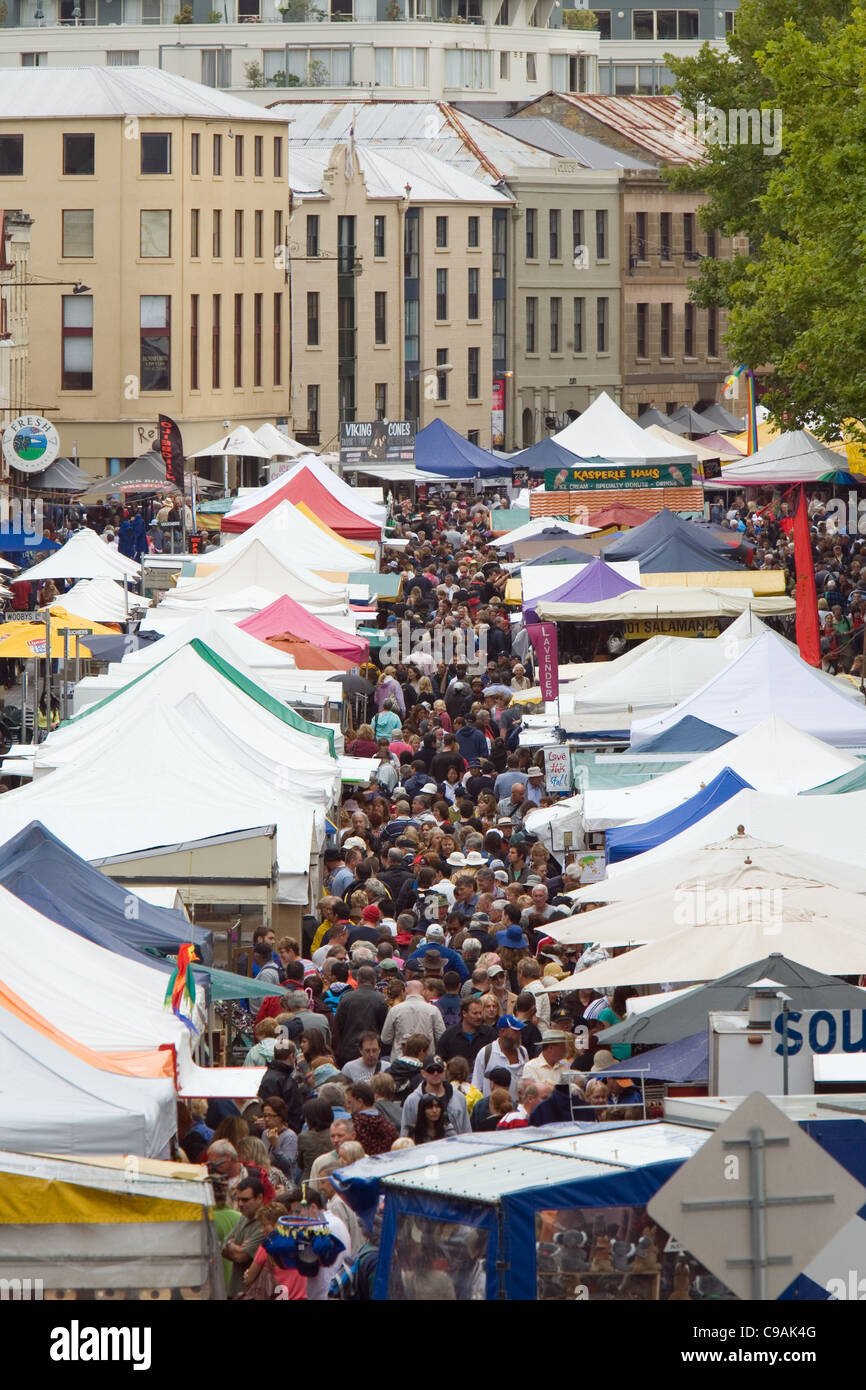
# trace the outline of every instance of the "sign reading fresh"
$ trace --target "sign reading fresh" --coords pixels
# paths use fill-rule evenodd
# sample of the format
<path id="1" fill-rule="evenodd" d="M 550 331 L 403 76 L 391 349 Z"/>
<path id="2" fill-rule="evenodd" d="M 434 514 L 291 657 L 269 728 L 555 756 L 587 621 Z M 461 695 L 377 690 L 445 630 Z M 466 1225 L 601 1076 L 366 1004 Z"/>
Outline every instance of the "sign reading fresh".
<path id="1" fill-rule="evenodd" d="M 3 458 L 6 465 L 28 473 L 40 472 L 48 467 L 59 454 L 59 435 L 51 422 L 37 415 L 25 415 L 15 419 L 3 430 L 2 443 Z"/>
<path id="2" fill-rule="evenodd" d="M 638 488 L 684 488 L 692 486 L 692 469 L 690 465 L 646 465 L 600 468 L 569 468 L 544 470 L 545 490 L 553 492 L 579 490 L 626 490 Z"/>

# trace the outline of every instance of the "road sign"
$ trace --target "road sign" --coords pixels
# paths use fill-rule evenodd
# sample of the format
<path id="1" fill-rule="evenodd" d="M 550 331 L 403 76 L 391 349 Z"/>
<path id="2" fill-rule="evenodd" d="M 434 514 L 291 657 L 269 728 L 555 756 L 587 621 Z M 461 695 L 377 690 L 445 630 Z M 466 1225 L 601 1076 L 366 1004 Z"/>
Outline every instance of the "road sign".
<path id="1" fill-rule="evenodd" d="M 44 621 L 44 613 L 39 610 L 8 610 L 2 614 L 2 620 L 4 623 L 9 622 L 34 622 Z"/>
<path id="2" fill-rule="evenodd" d="M 741 1299 L 776 1300 L 866 1202 L 866 1189 L 760 1092 L 750 1095 L 689 1161 L 665 1184 L 648 1204 L 648 1213 Z"/>

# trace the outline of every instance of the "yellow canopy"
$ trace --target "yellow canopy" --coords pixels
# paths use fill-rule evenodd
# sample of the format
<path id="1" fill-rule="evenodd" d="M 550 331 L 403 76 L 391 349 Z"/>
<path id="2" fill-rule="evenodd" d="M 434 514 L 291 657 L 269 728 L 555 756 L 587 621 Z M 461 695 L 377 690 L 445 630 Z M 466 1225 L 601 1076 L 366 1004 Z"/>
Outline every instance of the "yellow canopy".
<path id="1" fill-rule="evenodd" d="M 757 429 L 758 441 L 758 449 L 762 448 L 776 438 L 780 432 L 777 426 L 768 421 L 758 424 Z M 726 436 L 732 445 L 741 450 L 742 454 L 747 454 L 749 446 L 748 441 L 748 430 L 738 434 Z M 736 460 L 731 461 L 736 467 Z"/>
<path id="2" fill-rule="evenodd" d="M 849 470 L 855 472 L 866 473 L 866 445 L 851 437 L 855 429 L 866 433 L 866 425 L 859 421 L 852 420 L 842 423 L 842 440 L 828 442 L 827 447 L 844 456 L 847 460 Z"/>
<path id="3" fill-rule="evenodd" d="M 92 635 L 117 635 L 116 628 L 107 626 L 91 619 L 83 618 L 76 614 L 68 612 L 61 604 L 46 605 L 50 609 L 52 630 L 55 626 L 59 629 L 66 627 L 78 629 L 86 629 Z M 46 611 L 44 606 L 41 611 Z"/>
<path id="4" fill-rule="evenodd" d="M 312 511 L 305 502 L 296 503 L 297 510 L 303 513 L 332 540 L 365 557 L 374 557 L 376 546 L 350 540 L 342 536 L 331 528 Z"/>
<path id="5" fill-rule="evenodd" d="M 0 626 L 0 658 L 13 660 L 44 659 L 46 655 L 46 629 L 44 624 L 33 622 L 31 623 L 8 623 Z M 52 623 L 50 658 L 55 659 L 63 658 L 65 653 L 63 637 L 58 635 Z M 81 644 L 76 648 L 75 638 L 69 638 L 66 650 L 70 655 L 75 655 L 77 651 L 80 656 L 87 658 L 91 657 L 91 651 Z M 69 626 L 75 625 L 70 621 Z"/>

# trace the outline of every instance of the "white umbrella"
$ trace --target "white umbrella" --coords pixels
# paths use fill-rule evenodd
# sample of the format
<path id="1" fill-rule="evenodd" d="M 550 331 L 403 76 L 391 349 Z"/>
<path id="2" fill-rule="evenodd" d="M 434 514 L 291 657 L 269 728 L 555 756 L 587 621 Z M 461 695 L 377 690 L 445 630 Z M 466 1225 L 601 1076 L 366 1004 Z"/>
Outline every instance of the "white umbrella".
<path id="1" fill-rule="evenodd" d="M 264 458 L 270 458 L 273 452 L 258 440 L 246 425 L 239 425 L 212 445 L 206 447 L 189 456 L 193 458 L 220 456 L 244 456 Z"/>
<path id="2" fill-rule="evenodd" d="M 270 422 L 265 422 L 252 435 L 262 446 L 268 450 L 271 457 L 297 458 L 312 452 L 309 447 L 301 444 L 290 437 Z"/>

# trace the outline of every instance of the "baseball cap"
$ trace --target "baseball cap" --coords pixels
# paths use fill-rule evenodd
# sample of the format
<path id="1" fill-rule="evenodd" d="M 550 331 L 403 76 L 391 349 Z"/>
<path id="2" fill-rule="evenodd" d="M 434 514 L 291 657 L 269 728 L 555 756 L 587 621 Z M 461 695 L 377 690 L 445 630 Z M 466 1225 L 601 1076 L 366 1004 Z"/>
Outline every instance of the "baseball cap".
<path id="1" fill-rule="evenodd" d="M 444 1073 L 446 1069 L 446 1065 L 443 1059 L 438 1055 L 434 1054 L 430 1054 L 422 1061 L 422 1070 L 430 1072 L 437 1072 Z"/>
<path id="2" fill-rule="evenodd" d="M 437 924 L 432 924 L 427 927 L 425 935 L 427 941 L 435 941 L 444 942 L 445 936 L 443 928 Z"/>
<path id="3" fill-rule="evenodd" d="M 503 869 L 494 870 L 494 878 L 497 882 L 506 883 L 509 881 L 507 872 Z"/>
<path id="4" fill-rule="evenodd" d="M 501 1030 L 504 1028 L 509 1028 L 521 1031 L 525 1024 L 519 1020 L 514 1015 L 506 1014 L 500 1017 L 496 1025 L 497 1030 Z"/>
<path id="5" fill-rule="evenodd" d="M 495 978 L 504 974 L 504 970 L 502 966 L 498 964 L 491 964 L 487 969 L 488 978 Z"/>
<path id="6" fill-rule="evenodd" d="M 396 961 L 393 958 L 389 957 L 379 961 L 379 967 L 380 971 L 399 971 L 399 967 Z"/>
<path id="7" fill-rule="evenodd" d="M 365 851 L 367 848 L 366 842 L 360 837 L 356 836 L 351 836 L 343 844 L 343 849 L 352 848 L 357 848 Z"/>

